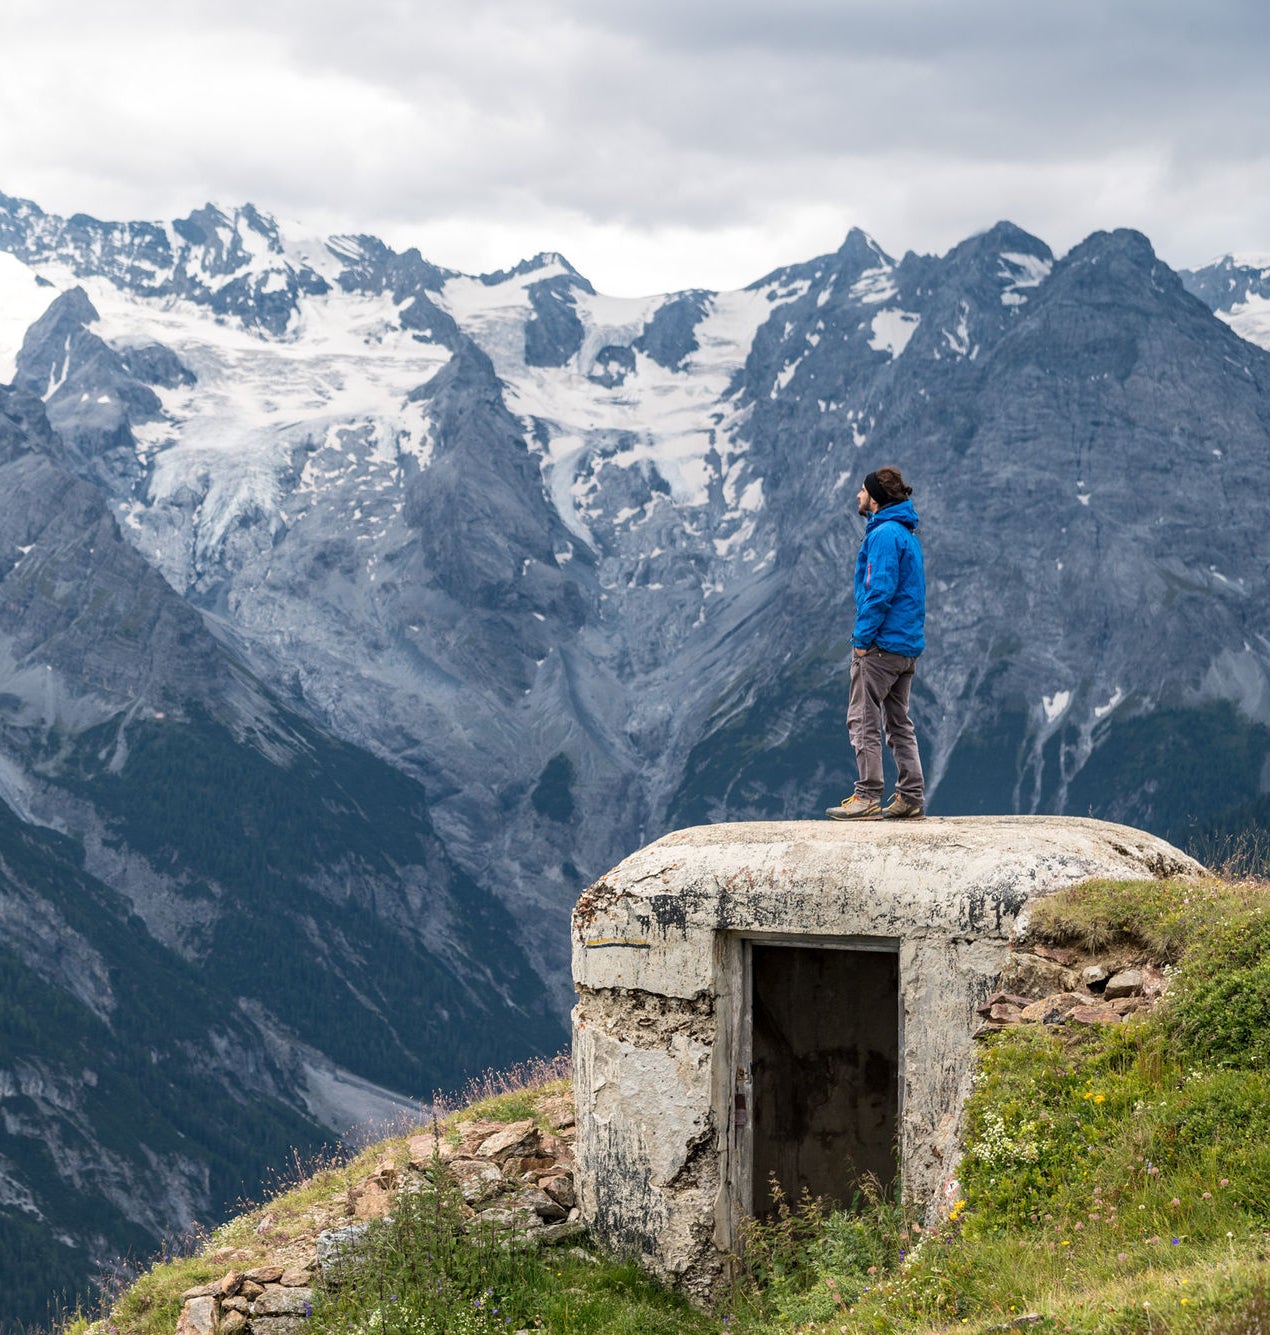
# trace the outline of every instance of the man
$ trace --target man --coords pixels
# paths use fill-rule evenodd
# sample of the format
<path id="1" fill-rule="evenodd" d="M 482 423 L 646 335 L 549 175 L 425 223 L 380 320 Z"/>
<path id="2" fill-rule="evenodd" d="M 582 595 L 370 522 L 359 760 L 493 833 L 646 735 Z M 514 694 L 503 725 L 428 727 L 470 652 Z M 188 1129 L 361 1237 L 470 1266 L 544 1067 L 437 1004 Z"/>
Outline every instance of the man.
<path id="1" fill-rule="evenodd" d="M 859 514 L 868 520 L 857 560 L 854 587 L 856 605 L 847 725 L 857 761 L 858 777 L 852 796 L 826 812 L 833 819 L 886 818 L 914 818 L 924 816 L 924 779 L 913 725 L 909 713 L 909 697 L 917 658 L 924 649 L 925 585 L 923 555 L 915 532 L 919 521 L 900 471 L 891 466 L 868 473 L 857 496 Z M 887 807 L 882 808 L 883 780 L 880 716 L 897 765 L 896 791 Z"/>

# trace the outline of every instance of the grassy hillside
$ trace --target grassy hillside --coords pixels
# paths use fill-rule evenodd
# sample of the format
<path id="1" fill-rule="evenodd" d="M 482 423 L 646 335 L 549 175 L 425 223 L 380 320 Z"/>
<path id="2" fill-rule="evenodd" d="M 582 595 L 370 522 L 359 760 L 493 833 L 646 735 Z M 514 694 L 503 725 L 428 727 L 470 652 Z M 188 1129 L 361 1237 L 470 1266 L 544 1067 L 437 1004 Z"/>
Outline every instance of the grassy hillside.
<path id="1" fill-rule="evenodd" d="M 653 1285 L 624 1259 L 598 1255 L 590 1243 L 547 1249 L 508 1248 L 458 1230 L 460 1207 L 442 1172 L 398 1203 L 393 1221 L 376 1225 L 373 1260 L 353 1282 L 316 1299 L 303 1327 L 320 1335 L 425 1335 L 479 1331 L 775 1333 L 1061 1331 L 1081 1335 L 1226 1335 L 1270 1329 L 1270 889 L 1265 882 L 1091 882 L 1055 896 L 1035 907 L 1033 936 L 1056 945 L 1167 966 L 1170 988 L 1155 1010 L 1103 1027 L 1020 1024 L 983 1040 L 956 1193 L 936 1224 L 880 1197 L 861 1200 L 855 1212 L 827 1212 L 811 1201 L 788 1206 L 750 1232 L 741 1279 L 715 1314 L 696 1313 Z M 263 1259 L 280 1236 L 292 1240 L 372 1164 L 402 1153 L 403 1140 L 375 1147 L 358 1161 L 324 1171 L 218 1231 L 198 1256 L 156 1267 L 114 1303 L 107 1322 L 72 1321 L 68 1335 L 166 1335 L 175 1329 L 180 1291 L 222 1273 L 226 1246 Z M 541 1117 L 567 1087 L 557 1083 L 501 1093 L 447 1119 L 441 1136 L 460 1119 Z"/>

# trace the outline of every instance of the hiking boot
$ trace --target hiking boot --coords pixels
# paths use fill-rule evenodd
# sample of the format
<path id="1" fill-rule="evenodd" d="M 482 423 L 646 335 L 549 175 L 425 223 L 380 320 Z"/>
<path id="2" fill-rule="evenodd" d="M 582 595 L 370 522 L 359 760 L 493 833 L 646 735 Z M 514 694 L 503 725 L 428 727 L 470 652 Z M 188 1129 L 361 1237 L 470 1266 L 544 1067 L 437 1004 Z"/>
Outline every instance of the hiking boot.
<path id="1" fill-rule="evenodd" d="M 881 813 L 881 807 L 878 799 L 863 797 L 859 795 L 852 795 L 837 806 L 828 808 L 826 814 L 832 819 L 843 820 L 856 819 L 877 816 Z"/>
<path id="2" fill-rule="evenodd" d="M 881 814 L 884 818 L 893 819 L 920 818 L 924 816 L 924 803 L 920 801 L 911 801 L 896 792 L 886 807 L 882 809 Z"/>

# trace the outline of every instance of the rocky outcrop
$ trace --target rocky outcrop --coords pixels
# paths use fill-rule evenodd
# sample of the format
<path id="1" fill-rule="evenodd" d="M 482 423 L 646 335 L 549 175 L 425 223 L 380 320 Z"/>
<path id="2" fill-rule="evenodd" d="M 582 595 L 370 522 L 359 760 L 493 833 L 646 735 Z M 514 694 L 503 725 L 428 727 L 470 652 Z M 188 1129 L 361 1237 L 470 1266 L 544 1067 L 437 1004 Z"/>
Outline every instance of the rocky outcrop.
<path id="1" fill-rule="evenodd" d="M 1072 1027 L 1117 1024 L 1131 1016 L 1152 1010 L 1168 989 L 1167 971 L 1142 956 L 1125 957 L 1124 952 L 1093 959 L 1071 949 L 1036 943 L 1015 947 L 998 981 L 1001 987 L 976 1009 L 982 1021 L 973 1035 L 978 1038 L 1024 1023 Z"/>
<path id="2" fill-rule="evenodd" d="M 192 1288 L 183 1294 L 183 1309 L 174 1335 L 294 1335 L 304 1328 L 303 1324 L 311 1314 L 314 1296 L 312 1271 L 305 1267 L 286 1269 L 276 1266 L 254 1267 L 244 1272 L 230 1270 L 214 1284 Z"/>
<path id="3" fill-rule="evenodd" d="M 430 823 L 426 790 L 383 760 L 342 744 L 254 680 L 231 648 L 127 540 L 98 487 L 76 475 L 73 455 L 35 393 L 0 386 L 0 894 L 6 992 L 27 1018 L 0 1052 L 0 1110 L 8 1133 L 0 1173 L 0 1255 L 30 1247 L 30 1219 L 38 1220 L 51 1274 L 78 1263 L 85 1298 L 95 1267 L 221 1218 L 289 1145 L 303 1153 L 365 1121 L 416 1108 L 419 1094 L 460 1085 L 468 1073 L 559 1048 L 563 1034 L 507 912 L 454 864 Z M 93 316 L 85 301 L 65 300 L 30 344 L 55 359 L 86 347 L 70 327 Z M 46 1308 L 45 1293 L 6 1289 L 5 1317 L 33 1323 Z M 34 379 L 61 376 L 63 363 L 36 359 Z"/>
<path id="4" fill-rule="evenodd" d="M 574 1241 L 583 1233 L 574 1187 L 572 1147 L 576 1128 L 571 1098 L 565 1096 L 540 1103 L 542 1122 L 527 1119 L 510 1123 L 475 1118 L 411 1137 L 399 1151 L 387 1154 L 370 1172 L 357 1176 L 314 1220 L 326 1221 L 320 1231 L 289 1237 L 270 1264 L 253 1263 L 250 1251 L 225 1247 L 212 1255 L 228 1267 L 217 1281 L 185 1291 L 181 1316 L 174 1335 L 299 1335 L 312 1309 L 318 1289 L 338 1287 L 358 1265 L 366 1237 L 377 1221 L 388 1219 L 400 1194 L 417 1191 L 444 1175 L 460 1190 L 463 1216 L 470 1231 L 491 1230 L 526 1245 L 555 1246 Z M 272 1222 L 267 1214 L 260 1224 L 267 1231 Z"/>

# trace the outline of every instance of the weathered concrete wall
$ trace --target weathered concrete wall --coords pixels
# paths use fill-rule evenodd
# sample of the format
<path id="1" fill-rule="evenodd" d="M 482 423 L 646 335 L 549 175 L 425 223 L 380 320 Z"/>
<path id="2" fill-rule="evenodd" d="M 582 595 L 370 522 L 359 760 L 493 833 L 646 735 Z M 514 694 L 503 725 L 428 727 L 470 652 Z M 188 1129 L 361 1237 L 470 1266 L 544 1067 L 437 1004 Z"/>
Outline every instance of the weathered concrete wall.
<path id="1" fill-rule="evenodd" d="M 708 1298 L 722 1275 L 751 1192 L 746 1116 L 739 1109 L 747 1093 L 746 942 L 830 943 L 896 949 L 899 956 L 902 1118 L 900 1144 L 904 1195 L 914 1203 L 929 1202 L 939 1190 L 958 1154 L 959 1116 L 968 1085 L 976 1008 L 990 992 L 1026 922 L 1029 899 L 1094 876 L 1146 878 L 1196 874 L 1200 867 L 1163 840 L 1129 828 L 1080 818 L 1000 817 L 850 824 L 830 822 L 760 823 L 700 827 L 673 833 L 630 856 L 581 896 L 573 917 L 573 972 L 580 999 L 574 1013 L 574 1080 L 578 1106 L 577 1179 L 582 1216 L 606 1243 L 638 1252 L 655 1273 L 700 1298 Z"/>

